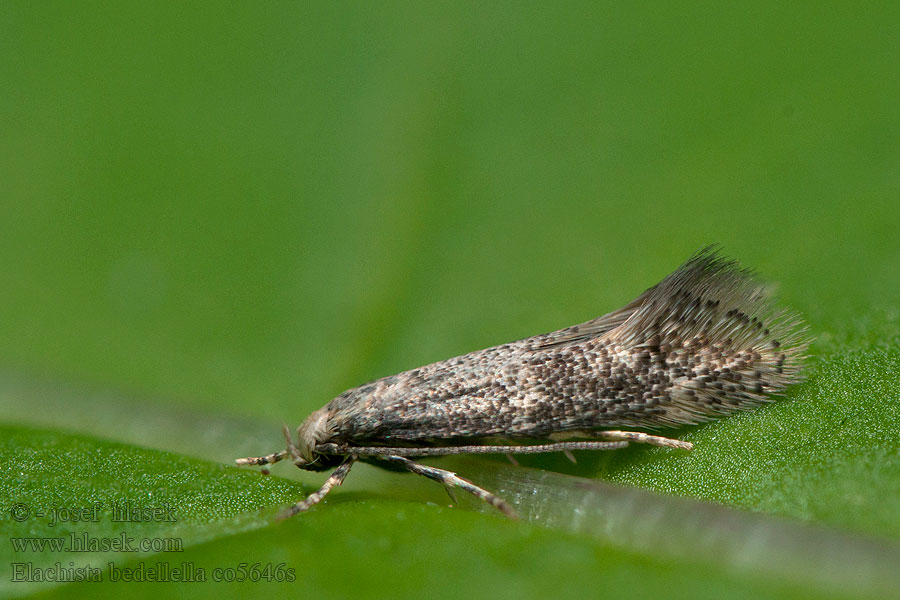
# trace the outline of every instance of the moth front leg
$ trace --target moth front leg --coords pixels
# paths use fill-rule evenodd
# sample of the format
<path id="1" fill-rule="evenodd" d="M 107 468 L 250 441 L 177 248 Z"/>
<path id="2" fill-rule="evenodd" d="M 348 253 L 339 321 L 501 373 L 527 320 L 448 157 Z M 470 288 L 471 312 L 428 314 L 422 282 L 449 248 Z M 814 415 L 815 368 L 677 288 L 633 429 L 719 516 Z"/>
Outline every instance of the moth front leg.
<path id="1" fill-rule="evenodd" d="M 310 495 L 302 501 L 297 503 L 278 515 L 277 520 L 282 520 L 290 517 L 307 510 L 322 500 L 333 488 L 341 485 L 352 466 L 357 460 L 357 456 L 349 456 L 329 477 L 324 483 L 320 489 Z"/>

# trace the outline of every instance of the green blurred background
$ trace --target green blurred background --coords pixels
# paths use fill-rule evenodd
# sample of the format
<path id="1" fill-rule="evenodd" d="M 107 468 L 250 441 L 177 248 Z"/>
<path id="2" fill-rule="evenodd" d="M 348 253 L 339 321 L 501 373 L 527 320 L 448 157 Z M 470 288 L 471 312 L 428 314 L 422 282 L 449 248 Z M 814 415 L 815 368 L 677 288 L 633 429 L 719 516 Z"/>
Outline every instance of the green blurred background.
<path id="1" fill-rule="evenodd" d="M 393 3 L 39 3 L 4 1 L 0 11 L 0 369 L 15 381 L 56 382 L 84 390 L 112 390 L 136 404 L 275 424 L 271 444 L 252 451 L 277 450 L 279 422 L 296 423 L 347 387 L 421 364 L 589 319 L 627 302 L 703 246 L 713 242 L 778 285 L 781 300 L 806 316 L 816 337 L 814 357 L 896 348 L 900 306 L 900 6 L 896 3 Z M 512 574 L 501 559 L 472 583 L 472 589 L 503 591 Z M 622 593 L 644 576 L 638 559 L 604 585 Z M 544 533 L 551 550 L 583 558 L 578 546 Z M 394 526 L 379 512 L 382 528 L 416 527 L 417 514 Z M 310 596 L 340 595 L 323 583 L 304 590 Z M 154 449 L 182 449 L 159 430 Z M 471 522 L 499 528 L 489 515 L 468 515 Z M 400 597 L 422 591 L 388 587 Z M 704 589 L 698 577 L 682 589 Z M 0 405 L 0 424 L 13 418 Z"/>

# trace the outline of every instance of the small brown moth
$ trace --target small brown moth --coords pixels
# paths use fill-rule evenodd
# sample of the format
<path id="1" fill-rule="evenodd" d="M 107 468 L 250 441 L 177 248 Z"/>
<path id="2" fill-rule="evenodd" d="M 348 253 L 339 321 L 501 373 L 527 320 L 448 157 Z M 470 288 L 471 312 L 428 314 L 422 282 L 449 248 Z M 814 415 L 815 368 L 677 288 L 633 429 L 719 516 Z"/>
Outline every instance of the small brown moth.
<path id="1" fill-rule="evenodd" d="M 699 252 L 663 280 L 620 309 L 579 325 L 459 356 L 374 381 L 346 391 L 307 418 L 298 428 L 296 443 L 285 425 L 286 449 L 266 456 L 236 459 L 238 465 L 265 465 L 289 458 L 301 469 L 318 471 L 336 467 L 320 489 L 283 513 L 283 518 L 309 509 L 343 481 L 355 461 L 391 463 L 446 485 L 458 487 L 488 502 L 509 516 L 516 516 L 511 506 L 501 498 L 450 471 L 416 463 L 410 457 L 473 453 L 519 454 L 617 449 L 634 442 L 691 450 L 689 442 L 618 428 L 653 429 L 706 421 L 758 405 L 800 380 L 801 364 L 810 339 L 798 315 L 773 306 L 768 290 L 736 262 L 721 258 L 712 247 Z"/>

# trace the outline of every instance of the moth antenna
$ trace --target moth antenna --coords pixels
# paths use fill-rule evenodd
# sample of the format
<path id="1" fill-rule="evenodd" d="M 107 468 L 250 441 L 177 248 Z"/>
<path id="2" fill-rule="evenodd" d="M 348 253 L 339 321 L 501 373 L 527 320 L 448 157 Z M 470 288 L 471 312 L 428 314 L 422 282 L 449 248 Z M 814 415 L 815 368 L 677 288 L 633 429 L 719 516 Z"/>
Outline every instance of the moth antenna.
<path id="1" fill-rule="evenodd" d="M 293 441 L 291 432 L 289 428 L 286 424 L 283 424 L 282 431 L 287 447 L 287 451 L 293 459 L 295 465 L 299 466 L 307 462 L 301 455 L 299 450 Z"/>

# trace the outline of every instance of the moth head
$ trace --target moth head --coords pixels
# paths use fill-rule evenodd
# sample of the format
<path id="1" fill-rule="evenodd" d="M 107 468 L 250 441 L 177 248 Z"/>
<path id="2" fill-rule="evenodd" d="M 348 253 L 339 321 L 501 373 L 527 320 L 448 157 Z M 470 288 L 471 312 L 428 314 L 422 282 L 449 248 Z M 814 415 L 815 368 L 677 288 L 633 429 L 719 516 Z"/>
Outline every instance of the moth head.
<path id="1" fill-rule="evenodd" d="M 296 449 L 299 453 L 300 461 L 294 460 L 298 467 L 316 470 L 316 462 L 321 462 L 316 451 L 316 446 L 328 438 L 328 412 L 324 408 L 312 413 L 297 429 L 297 440 Z M 289 439 L 289 444 L 293 443 Z"/>

